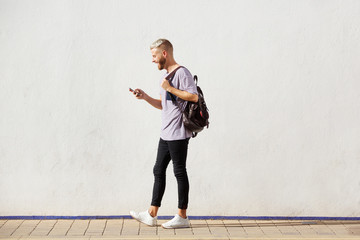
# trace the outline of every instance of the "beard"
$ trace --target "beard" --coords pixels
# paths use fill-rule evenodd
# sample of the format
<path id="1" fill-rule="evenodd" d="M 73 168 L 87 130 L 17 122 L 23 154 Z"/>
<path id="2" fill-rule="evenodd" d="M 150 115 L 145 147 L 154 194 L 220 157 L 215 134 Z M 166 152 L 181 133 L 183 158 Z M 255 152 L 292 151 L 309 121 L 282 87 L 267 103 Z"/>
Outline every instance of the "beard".
<path id="1" fill-rule="evenodd" d="M 165 63 L 166 63 L 166 59 L 162 56 L 160 60 L 159 59 L 158 68 L 160 70 L 164 69 Z"/>

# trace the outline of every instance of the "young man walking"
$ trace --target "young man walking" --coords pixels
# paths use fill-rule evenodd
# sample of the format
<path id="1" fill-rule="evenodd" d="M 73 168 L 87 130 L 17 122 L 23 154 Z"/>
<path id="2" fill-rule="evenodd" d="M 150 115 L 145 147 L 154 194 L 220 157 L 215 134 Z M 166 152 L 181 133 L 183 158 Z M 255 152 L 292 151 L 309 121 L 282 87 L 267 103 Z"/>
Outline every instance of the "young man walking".
<path id="1" fill-rule="evenodd" d="M 178 190 L 178 212 L 173 219 L 163 224 L 162 227 L 167 228 L 182 228 L 189 227 L 189 221 L 186 214 L 188 203 L 189 183 L 186 168 L 186 162 L 189 139 L 193 134 L 185 128 L 182 122 L 182 111 L 185 109 L 187 101 L 198 102 L 197 89 L 191 73 L 184 67 L 182 67 L 174 60 L 172 43 L 165 39 L 159 39 L 152 44 L 150 48 L 152 56 L 152 62 L 156 63 L 159 70 L 165 69 L 166 73 L 160 82 L 160 99 L 156 99 L 149 96 L 142 89 L 137 89 L 133 92 L 137 99 L 143 99 L 154 107 L 161 110 L 161 114 L 162 122 L 156 162 L 153 169 L 154 177 L 154 182 L 152 199 L 150 208 L 146 211 L 138 213 L 130 210 L 130 215 L 135 219 L 150 226 L 156 226 L 158 209 L 161 205 L 162 198 L 165 190 L 166 180 L 166 169 L 171 159 L 173 161 L 174 173 L 177 180 Z M 165 78 L 175 70 L 175 74 L 170 82 Z"/>

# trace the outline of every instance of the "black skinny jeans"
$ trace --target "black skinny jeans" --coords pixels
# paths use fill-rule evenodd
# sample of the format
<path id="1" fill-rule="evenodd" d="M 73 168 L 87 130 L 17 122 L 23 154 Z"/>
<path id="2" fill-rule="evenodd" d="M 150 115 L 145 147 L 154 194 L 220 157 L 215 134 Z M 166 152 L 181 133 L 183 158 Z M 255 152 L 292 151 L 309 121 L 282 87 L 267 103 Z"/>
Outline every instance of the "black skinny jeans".
<path id="1" fill-rule="evenodd" d="M 177 180 L 178 190 L 178 209 L 187 209 L 188 204 L 189 184 L 186 168 L 186 162 L 188 146 L 189 139 L 170 141 L 165 141 L 160 138 L 156 162 L 153 170 L 155 181 L 154 179 L 153 193 L 151 205 L 160 207 L 162 199 L 164 194 L 166 183 L 166 170 L 168 165 L 171 159 L 173 161 L 174 173 Z"/>

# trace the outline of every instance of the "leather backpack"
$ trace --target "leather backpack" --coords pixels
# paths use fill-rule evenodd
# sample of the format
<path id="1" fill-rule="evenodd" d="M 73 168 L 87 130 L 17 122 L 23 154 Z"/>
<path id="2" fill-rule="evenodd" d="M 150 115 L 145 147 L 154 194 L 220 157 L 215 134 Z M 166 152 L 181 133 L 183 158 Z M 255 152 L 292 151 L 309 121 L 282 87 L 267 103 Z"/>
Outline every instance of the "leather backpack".
<path id="1" fill-rule="evenodd" d="M 209 128 L 209 111 L 207 107 L 205 102 L 204 95 L 201 89 L 198 85 L 198 77 L 194 74 L 194 80 L 197 88 L 198 96 L 198 100 L 196 103 L 194 102 L 187 101 L 186 106 L 183 112 L 182 111 L 183 117 L 183 123 L 185 127 L 192 132 L 192 138 L 196 137 L 198 133 L 202 131 L 205 127 Z M 182 67 L 181 66 L 171 72 L 166 78 L 169 82 L 172 80 L 174 76 L 176 71 Z M 169 93 L 172 101 L 177 107 L 178 105 L 174 96 L 174 95 Z"/>

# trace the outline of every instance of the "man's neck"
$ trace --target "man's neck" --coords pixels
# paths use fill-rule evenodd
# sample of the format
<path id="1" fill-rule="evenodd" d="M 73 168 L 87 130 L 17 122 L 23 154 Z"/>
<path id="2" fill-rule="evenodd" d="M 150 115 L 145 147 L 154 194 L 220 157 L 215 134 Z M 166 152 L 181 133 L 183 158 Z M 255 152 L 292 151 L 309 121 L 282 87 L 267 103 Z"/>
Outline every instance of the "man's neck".
<path id="1" fill-rule="evenodd" d="M 177 64 L 174 60 L 173 63 L 172 61 L 170 65 L 165 68 L 169 74 L 171 72 L 180 66 L 181 65 Z"/>

